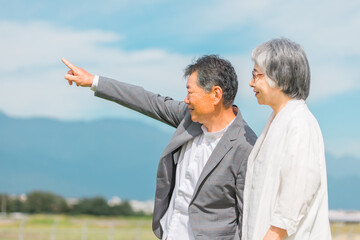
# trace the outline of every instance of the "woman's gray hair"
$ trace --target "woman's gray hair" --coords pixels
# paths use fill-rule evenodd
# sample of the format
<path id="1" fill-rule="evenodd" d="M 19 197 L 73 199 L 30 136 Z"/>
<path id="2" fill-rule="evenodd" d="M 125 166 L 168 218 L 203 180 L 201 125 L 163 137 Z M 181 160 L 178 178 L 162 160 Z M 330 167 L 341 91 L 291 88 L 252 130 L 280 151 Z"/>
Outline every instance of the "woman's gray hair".
<path id="1" fill-rule="evenodd" d="M 274 39 L 257 46 L 252 52 L 252 59 L 265 74 L 265 76 L 271 87 L 277 86 L 288 96 L 291 98 L 300 99 L 305 99 L 309 96 L 310 82 L 310 70 L 307 58 L 304 50 L 300 45 L 285 38 L 278 39 Z"/>
<path id="2" fill-rule="evenodd" d="M 190 76 L 193 72 L 198 71 L 198 77 L 197 81 L 199 86 L 206 92 L 210 92 L 214 86 L 218 86 L 222 88 L 223 94 L 223 102 L 224 106 L 228 107 L 232 106 L 237 92 L 238 86 L 237 76 L 235 71 L 233 67 L 230 62 L 226 60 L 221 58 L 217 55 L 204 55 L 196 60 L 195 63 L 188 65 L 185 70 L 184 77 Z"/>

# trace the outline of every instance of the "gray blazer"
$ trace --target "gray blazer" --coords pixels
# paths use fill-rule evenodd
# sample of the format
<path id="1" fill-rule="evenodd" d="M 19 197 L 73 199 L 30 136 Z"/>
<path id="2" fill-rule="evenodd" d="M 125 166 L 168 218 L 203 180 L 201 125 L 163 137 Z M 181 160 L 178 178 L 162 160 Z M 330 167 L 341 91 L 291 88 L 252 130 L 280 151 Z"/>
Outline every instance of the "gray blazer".
<path id="1" fill-rule="evenodd" d="M 239 111 L 234 107 L 237 113 L 235 120 L 229 127 L 212 153 L 201 174 L 197 183 L 189 208 L 189 217 L 192 230 L 196 239 L 234 239 L 237 230 L 241 239 L 242 211 L 244 183 L 248 156 L 256 140 L 256 135 L 243 119 Z M 162 237 L 163 231 L 160 224 L 160 220 L 167 210 L 174 187 L 176 166 L 181 146 L 202 132 L 200 124 L 192 121 L 187 105 L 183 102 L 149 92 L 140 87 L 116 81 L 104 77 L 100 77 L 95 96 L 110 100 L 177 128 L 170 142 L 162 154 L 158 167 L 155 200 L 155 206 L 153 216 L 153 231 L 158 238 Z"/>

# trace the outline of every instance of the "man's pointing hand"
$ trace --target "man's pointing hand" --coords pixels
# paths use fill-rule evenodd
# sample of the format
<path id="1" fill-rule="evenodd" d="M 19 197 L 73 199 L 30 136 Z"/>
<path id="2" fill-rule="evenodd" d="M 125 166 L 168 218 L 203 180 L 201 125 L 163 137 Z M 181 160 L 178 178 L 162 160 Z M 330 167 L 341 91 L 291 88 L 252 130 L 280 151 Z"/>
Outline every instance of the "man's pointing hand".
<path id="1" fill-rule="evenodd" d="M 87 87 L 91 87 L 93 82 L 94 76 L 83 69 L 74 65 L 70 62 L 63 58 L 62 57 L 62 62 L 70 69 L 64 78 L 68 81 L 71 86 L 73 82 L 75 82 L 77 86 Z"/>

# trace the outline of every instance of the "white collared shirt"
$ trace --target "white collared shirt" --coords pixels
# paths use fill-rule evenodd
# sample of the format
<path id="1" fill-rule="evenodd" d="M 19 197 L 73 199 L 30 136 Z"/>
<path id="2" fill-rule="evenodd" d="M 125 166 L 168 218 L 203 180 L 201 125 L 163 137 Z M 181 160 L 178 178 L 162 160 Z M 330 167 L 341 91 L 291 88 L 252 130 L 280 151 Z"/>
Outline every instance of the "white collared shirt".
<path id="1" fill-rule="evenodd" d="M 272 226 L 285 229 L 288 235 L 287 240 L 327 240 L 331 238 L 328 214 L 328 201 L 326 169 L 323 138 L 318 123 L 307 107 L 303 100 L 290 100 L 286 105 L 275 117 L 273 113 L 249 156 L 245 183 L 242 236 L 242 240 L 262 240 L 268 230 Z"/>
<path id="2" fill-rule="evenodd" d="M 93 91 L 96 91 L 96 89 L 98 85 L 99 79 L 99 75 L 94 75 L 94 77 L 92 85 L 90 89 Z"/>
<path id="3" fill-rule="evenodd" d="M 201 173 L 210 156 L 223 135 L 232 122 L 222 130 L 218 132 L 208 132 L 206 128 L 202 126 L 203 133 L 197 136 L 183 145 L 180 151 L 179 159 L 177 164 L 175 185 L 168 210 L 162 218 L 160 223 L 164 232 L 162 240 L 190 240 L 194 239 L 189 220 L 188 208 L 197 183 Z"/>

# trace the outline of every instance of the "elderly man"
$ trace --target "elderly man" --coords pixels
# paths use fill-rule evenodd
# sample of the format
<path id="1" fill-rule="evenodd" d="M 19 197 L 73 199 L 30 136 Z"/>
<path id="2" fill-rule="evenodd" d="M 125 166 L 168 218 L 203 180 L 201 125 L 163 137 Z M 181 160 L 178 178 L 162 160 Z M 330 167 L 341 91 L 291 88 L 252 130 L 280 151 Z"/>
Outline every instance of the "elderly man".
<path id="1" fill-rule="evenodd" d="M 175 240 L 200 239 L 234 239 L 237 229 L 241 237 L 243 193 L 244 183 L 248 156 L 256 139 L 256 135 L 243 119 L 237 107 L 233 103 L 238 87 L 237 76 L 230 62 L 213 55 L 202 57 L 186 68 L 185 75 L 188 79 L 186 85 L 188 93 L 184 102 L 178 101 L 146 91 L 142 88 L 103 77 L 95 76 L 63 59 L 61 60 L 71 69 L 65 77 L 71 85 L 74 81 L 78 86 L 91 87 L 95 92 L 95 96 L 110 100 L 132 109 L 176 128 L 176 132 L 163 153 L 158 166 L 155 202 L 153 218 L 153 231 L 159 239 Z M 138 146 L 140 151 L 143 146 Z"/>

